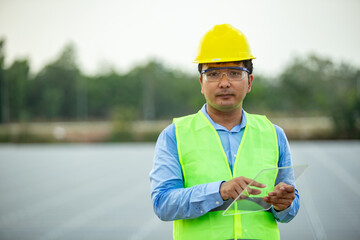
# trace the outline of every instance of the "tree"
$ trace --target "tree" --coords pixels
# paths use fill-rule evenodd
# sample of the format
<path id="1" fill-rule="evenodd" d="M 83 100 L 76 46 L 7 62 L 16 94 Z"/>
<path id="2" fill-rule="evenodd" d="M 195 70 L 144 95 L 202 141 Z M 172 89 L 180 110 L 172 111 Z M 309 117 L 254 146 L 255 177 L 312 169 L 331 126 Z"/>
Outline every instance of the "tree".
<path id="1" fill-rule="evenodd" d="M 255 73 L 250 93 L 248 93 L 244 101 L 245 102 L 244 107 L 246 110 L 252 113 L 269 114 L 274 114 L 274 112 L 280 112 L 279 102 L 281 101 L 278 92 L 279 88 L 276 82 L 272 79 L 266 77 L 262 75 Z"/>
<path id="2" fill-rule="evenodd" d="M 9 120 L 14 121 L 26 120 L 28 117 L 28 109 L 26 105 L 27 95 L 27 91 L 29 80 L 29 70 L 30 68 L 27 60 L 15 60 L 9 68 L 5 70 L 5 77 L 9 94 Z"/>
<path id="3" fill-rule="evenodd" d="M 0 105 L 1 109 L 0 114 L 0 121 L 1 123 L 5 123 L 9 122 L 9 103 L 8 88 L 7 83 L 4 77 L 4 73 L 5 69 L 4 64 L 5 59 L 5 55 L 4 51 L 5 41 L 4 39 L 0 39 Z"/>
<path id="4" fill-rule="evenodd" d="M 86 91 L 82 88 L 87 85 L 81 84 L 82 76 L 76 62 L 76 58 L 75 47 L 69 43 L 63 50 L 58 58 L 53 62 L 45 66 L 36 76 L 33 83 L 31 85 L 29 101 L 34 110 L 34 118 L 44 118 L 50 120 L 62 118 L 63 119 L 75 119 L 79 114 L 78 104 L 81 100 L 81 96 L 85 94 L 79 94 L 79 91 Z"/>
<path id="5" fill-rule="evenodd" d="M 299 115 L 311 116 L 315 114 L 320 115 L 331 116 L 335 125 L 335 138 L 355 138 L 359 137 L 360 129 L 356 126 L 360 115 L 359 111 L 360 107 L 359 81 L 360 77 L 359 70 L 348 64 L 336 64 L 328 59 L 318 57 L 313 55 L 302 59 L 298 58 L 284 70 L 280 77 L 280 87 L 284 100 L 279 102 L 282 106 L 283 110 Z"/>

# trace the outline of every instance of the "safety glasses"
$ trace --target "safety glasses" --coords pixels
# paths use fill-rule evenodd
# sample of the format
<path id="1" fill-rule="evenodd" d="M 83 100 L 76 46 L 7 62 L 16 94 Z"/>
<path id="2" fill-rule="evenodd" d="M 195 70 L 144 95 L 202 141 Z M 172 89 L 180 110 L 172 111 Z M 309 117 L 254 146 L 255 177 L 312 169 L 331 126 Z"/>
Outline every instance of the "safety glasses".
<path id="1" fill-rule="evenodd" d="M 247 68 L 239 67 L 217 67 L 219 68 L 214 68 L 208 69 L 201 71 L 201 75 L 202 74 L 205 81 L 210 82 L 217 82 L 221 80 L 223 75 L 226 75 L 226 78 L 230 81 L 240 81 L 245 78 L 246 74 L 246 73 L 250 74 L 250 72 Z"/>

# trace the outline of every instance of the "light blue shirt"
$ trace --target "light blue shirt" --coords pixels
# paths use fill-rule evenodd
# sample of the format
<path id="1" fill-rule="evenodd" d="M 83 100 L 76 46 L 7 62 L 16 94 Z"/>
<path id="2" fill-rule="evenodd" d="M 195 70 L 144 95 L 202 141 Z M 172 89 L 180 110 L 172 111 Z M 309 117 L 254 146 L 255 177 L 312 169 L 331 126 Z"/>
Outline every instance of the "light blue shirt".
<path id="1" fill-rule="evenodd" d="M 171 124 L 165 129 L 161 133 L 158 138 L 155 149 L 153 169 L 150 173 L 151 189 L 151 197 L 155 213 L 161 220 L 170 221 L 181 219 L 190 219 L 199 217 L 213 209 L 222 205 L 223 201 L 219 191 L 222 181 L 214 182 L 198 185 L 188 188 L 184 188 L 182 169 L 179 161 L 175 131 L 175 125 Z M 201 110 L 216 130 L 219 135 L 231 169 L 232 170 L 236 157 L 237 152 L 243 135 L 246 124 L 246 112 L 242 111 L 242 122 L 229 131 L 224 127 L 214 122 L 207 113 L 205 104 Z M 292 166 L 291 155 L 288 142 L 284 131 L 279 127 L 274 125 L 278 139 L 279 155 L 278 167 Z M 297 189 L 295 187 L 295 198 L 290 207 L 282 211 L 278 212 L 271 208 L 271 210 L 276 220 L 280 222 L 288 222 L 294 218 L 298 211 L 299 207 L 299 197 Z M 282 179 L 277 179 L 276 184 L 284 180 Z M 294 181 L 289 182 L 295 186 Z"/>

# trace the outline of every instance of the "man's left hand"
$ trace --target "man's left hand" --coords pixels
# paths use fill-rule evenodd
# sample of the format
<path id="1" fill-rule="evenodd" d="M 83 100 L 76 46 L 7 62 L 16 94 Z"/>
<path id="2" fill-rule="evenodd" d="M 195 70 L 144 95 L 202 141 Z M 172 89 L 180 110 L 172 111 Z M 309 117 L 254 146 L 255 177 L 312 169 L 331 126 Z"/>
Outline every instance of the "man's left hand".
<path id="1" fill-rule="evenodd" d="M 292 202 L 295 198 L 295 190 L 294 186 L 285 184 L 286 183 L 281 182 L 276 186 L 272 192 L 269 192 L 268 196 L 263 197 L 263 200 L 267 203 L 268 203 L 274 206 L 275 210 L 280 211 L 284 210 L 290 206 Z"/>

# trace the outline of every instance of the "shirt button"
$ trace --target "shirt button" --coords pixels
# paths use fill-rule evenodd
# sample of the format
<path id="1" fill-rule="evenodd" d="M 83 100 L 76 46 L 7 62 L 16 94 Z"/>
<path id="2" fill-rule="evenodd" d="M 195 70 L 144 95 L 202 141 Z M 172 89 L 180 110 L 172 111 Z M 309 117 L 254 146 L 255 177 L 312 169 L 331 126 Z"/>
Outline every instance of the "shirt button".
<path id="1" fill-rule="evenodd" d="M 216 201 L 216 204 L 219 205 L 220 204 L 219 201 Z"/>
<path id="2" fill-rule="evenodd" d="M 203 213 L 202 209 L 200 212 L 201 213 Z"/>
<path id="3" fill-rule="evenodd" d="M 232 155 L 235 157 L 236 157 L 236 154 Z"/>

